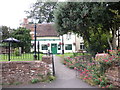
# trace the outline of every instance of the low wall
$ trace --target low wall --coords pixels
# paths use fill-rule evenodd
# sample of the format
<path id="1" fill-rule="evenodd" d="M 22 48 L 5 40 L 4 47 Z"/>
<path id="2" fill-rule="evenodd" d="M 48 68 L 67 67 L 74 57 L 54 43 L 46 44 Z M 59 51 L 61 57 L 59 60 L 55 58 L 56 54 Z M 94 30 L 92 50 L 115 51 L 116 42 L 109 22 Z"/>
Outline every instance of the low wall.
<path id="1" fill-rule="evenodd" d="M 107 78 L 111 81 L 109 82 L 111 83 L 115 86 L 119 87 L 120 89 L 120 66 L 113 66 L 109 68 L 106 73 Z"/>
<path id="2" fill-rule="evenodd" d="M 52 56 L 42 56 L 42 61 L 48 64 L 52 64 Z"/>
<path id="3" fill-rule="evenodd" d="M 0 62 L 0 66 L 1 65 L 0 71 L 2 71 L 2 76 L 0 76 L 0 78 L 2 78 L 1 80 L 2 84 L 7 84 L 22 83 L 28 83 L 32 80 L 34 79 L 38 79 L 41 80 L 43 76 L 46 77 L 47 75 L 50 71 L 50 70 L 49 66 L 45 63 L 41 61 L 8 61 L 6 62 Z"/>

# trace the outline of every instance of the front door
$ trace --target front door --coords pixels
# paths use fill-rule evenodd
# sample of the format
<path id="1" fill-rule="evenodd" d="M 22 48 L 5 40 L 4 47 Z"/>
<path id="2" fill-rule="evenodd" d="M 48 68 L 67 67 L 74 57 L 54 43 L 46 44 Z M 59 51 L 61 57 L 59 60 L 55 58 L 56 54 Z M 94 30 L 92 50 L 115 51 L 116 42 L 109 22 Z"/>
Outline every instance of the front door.
<path id="1" fill-rule="evenodd" d="M 51 50 L 53 54 L 57 54 L 57 44 L 51 44 Z"/>

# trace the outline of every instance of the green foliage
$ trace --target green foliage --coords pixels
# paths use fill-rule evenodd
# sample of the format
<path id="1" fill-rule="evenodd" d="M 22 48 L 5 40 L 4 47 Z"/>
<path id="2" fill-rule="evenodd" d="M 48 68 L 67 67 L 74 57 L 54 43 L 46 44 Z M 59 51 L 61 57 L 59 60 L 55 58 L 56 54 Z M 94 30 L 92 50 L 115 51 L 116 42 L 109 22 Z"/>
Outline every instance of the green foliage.
<path id="1" fill-rule="evenodd" d="M 1 29 L 2 27 L 2 38 L 3 40 L 9 38 L 10 36 L 10 34 L 9 29 L 11 29 L 6 26 L 2 26 Z"/>
<path id="2" fill-rule="evenodd" d="M 14 82 L 13 85 L 19 85 L 23 83 L 20 82 Z"/>
<path id="3" fill-rule="evenodd" d="M 68 57 L 64 59 L 63 64 L 69 67 L 70 68 L 77 70 L 77 71 L 81 73 L 79 74 L 81 79 L 82 79 L 91 85 L 99 85 L 99 87 L 104 88 L 113 88 L 113 87 L 112 83 L 111 85 L 105 74 L 106 70 L 108 70 L 112 64 L 113 63 L 116 61 L 120 62 L 118 60 L 119 57 L 117 56 L 117 52 L 115 56 L 114 52 L 115 54 L 115 51 L 110 50 L 110 52 L 112 56 L 103 56 L 103 58 L 99 57 L 95 58 L 95 59 L 93 58 L 90 62 L 87 57 L 89 56 L 81 56 L 71 57 L 73 58 Z M 84 57 L 84 61 L 83 59 Z"/>
<path id="4" fill-rule="evenodd" d="M 14 43 L 13 46 L 14 47 L 21 47 L 22 49 L 22 53 L 25 52 L 27 53 L 30 52 L 31 42 L 32 38 L 31 40 L 30 30 L 27 29 L 22 27 L 19 27 L 16 31 L 15 29 L 11 36 L 21 41 L 20 42 L 18 45 L 18 43 Z"/>
<path id="5" fill-rule="evenodd" d="M 118 9 L 119 7 L 118 3 L 106 3 L 96 2 L 92 3 L 88 2 L 65 2 L 63 3 L 59 3 L 57 7 L 57 8 L 54 13 L 55 19 L 55 24 L 56 28 L 60 35 L 64 34 L 68 32 L 72 32 L 77 33 L 77 34 L 82 36 L 85 42 L 85 46 L 86 46 L 88 50 L 94 54 L 97 52 L 101 52 L 107 50 L 105 49 L 109 49 L 108 46 L 113 45 L 111 46 L 115 47 L 115 43 L 113 43 L 115 40 L 116 29 L 117 27 L 117 30 L 120 25 L 117 23 L 120 19 L 119 14 L 120 10 Z M 112 31 L 112 35 L 111 36 L 110 31 Z M 108 44 L 108 39 L 110 39 L 110 41 Z M 112 12 L 111 10 L 112 8 Z M 112 45 L 111 43 L 112 41 Z"/>
<path id="6" fill-rule="evenodd" d="M 56 6 L 56 2 L 52 2 L 44 1 L 46 2 L 37 1 L 37 2 L 33 4 L 32 8 L 28 11 L 26 11 L 29 15 L 28 14 L 28 18 L 31 18 L 36 17 L 37 14 L 37 19 L 39 19 L 39 23 L 46 22 L 53 22 L 54 19 L 52 18 L 54 18 L 53 13 L 54 10 Z"/>
<path id="7" fill-rule="evenodd" d="M 32 84 L 40 82 L 38 81 L 40 80 L 36 78 L 34 79 L 33 79 L 30 81 Z"/>
<path id="8" fill-rule="evenodd" d="M 48 80 L 51 81 L 55 80 L 56 78 L 53 76 L 48 76 Z"/>
<path id="9" fill-rule="evenodd" d="M 14 51 L 15 56 L 20 56 L 20 53 L 18 48 L 15 48 Z"/>

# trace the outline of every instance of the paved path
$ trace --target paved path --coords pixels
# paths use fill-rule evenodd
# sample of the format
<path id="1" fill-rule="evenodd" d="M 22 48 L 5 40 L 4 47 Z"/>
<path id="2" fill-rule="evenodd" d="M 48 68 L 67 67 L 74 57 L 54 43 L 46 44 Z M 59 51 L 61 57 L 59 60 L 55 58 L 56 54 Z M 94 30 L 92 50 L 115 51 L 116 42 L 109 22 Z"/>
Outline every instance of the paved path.
<path id="1" fill-rule="evenodd" d="M 68 68 L 64 65 L 61 63 L 62 58 L 55 56 L 54 55 L 55 68 L 56 74 L 56 78 L 58 78 L 50 83 L 39 83 L 35 84 L 23 85 L 10 86 L 10 87 L 15 88 L 96 88 L 94 87 L 93 87 L 86 83 L 80 79 L 76 77 L 76 72 L 73 70 Z"/>

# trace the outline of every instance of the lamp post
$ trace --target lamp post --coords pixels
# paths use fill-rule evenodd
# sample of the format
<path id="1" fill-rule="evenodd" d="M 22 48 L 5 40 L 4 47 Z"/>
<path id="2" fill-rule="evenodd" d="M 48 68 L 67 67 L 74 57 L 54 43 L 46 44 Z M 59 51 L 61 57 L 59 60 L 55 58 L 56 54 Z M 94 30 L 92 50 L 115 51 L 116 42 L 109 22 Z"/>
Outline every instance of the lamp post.
<path id="1" fill-rule="evenodd" d="M 35 27 L 34 34 L 34 60 L 37 60 L 36 49 L 36 30 L 37 26 L 35 21 L 35 24 L 34 29 Z"/>
<path id="2" fill-rule="evenodd" d="M 118 33 L 118 50 L 120 47 L 120 28 L 119 26 Z"/>
<path id="3" fill-rule="evenodd" d="M 64 38 L 62 34 L 62 54 L 64 54 Z"/>

